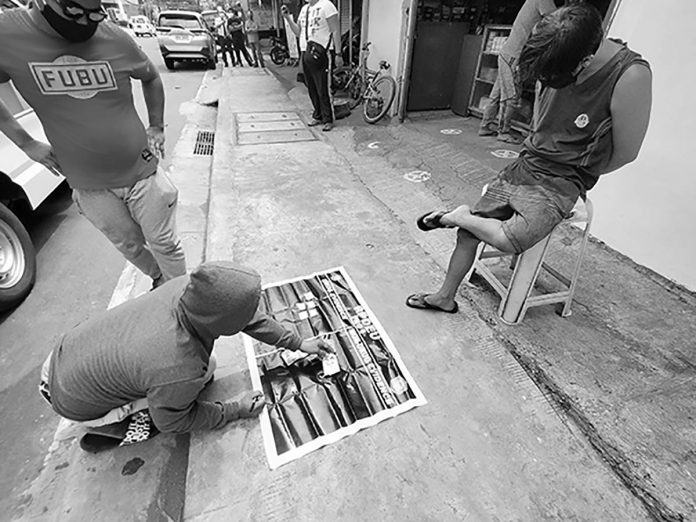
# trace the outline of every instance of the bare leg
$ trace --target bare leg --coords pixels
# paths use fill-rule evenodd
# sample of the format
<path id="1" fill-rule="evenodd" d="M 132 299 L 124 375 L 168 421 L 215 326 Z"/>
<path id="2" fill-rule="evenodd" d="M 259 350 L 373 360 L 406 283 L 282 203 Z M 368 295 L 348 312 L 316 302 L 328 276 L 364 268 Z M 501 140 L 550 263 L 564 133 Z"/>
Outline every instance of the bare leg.
<path id="1" fill-rule="evenodd" d="M 514 252 L 514 248 L 502 229 L 502 221 L 490 218 L 484 218 L 472 215 L 468 206 L 464 205 L 440 218 L 441 224 L 459 227 L 457 231 L 457 243 L 451 256 L 445 280 L 438 291 L 423 298 L 426 302 L 446 310 L 450 310 L 454 307 L 456 294 L 464 278 L 472 266 L 478 244 L 483 241 L 504 252 Z"/>

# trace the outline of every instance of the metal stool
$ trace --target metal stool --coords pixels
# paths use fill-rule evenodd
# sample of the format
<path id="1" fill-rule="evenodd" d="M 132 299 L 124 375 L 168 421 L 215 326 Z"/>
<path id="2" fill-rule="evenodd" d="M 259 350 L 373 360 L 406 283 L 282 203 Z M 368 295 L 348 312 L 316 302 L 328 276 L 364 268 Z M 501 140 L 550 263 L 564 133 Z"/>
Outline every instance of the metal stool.
<path id="1" fill-rule="evenodd" d="M 565 317 L 571 316 L 571 305 L 575 290 L 582 260 L 586 247 L 593 215 L 593 206 L 590 200 L 578 200 L 569 217 L 560 223 L 571 223 L 584 224 L 583 236 L 571 280 L 546 264 L 544 260 L 550 240 L 556 228 L 549 235 L 520 255 L 501 252 L 484 243 L 480 245 L 471 270 L 464 279 L 468 282 L 474 270 L 486 279 L 501 297 L 501 301 L 498 312 L 501 319 L 505 324 L 517 324 L 521 322 L 528 308 L 555 303 L 565 303 L 561 315 Z M 510 281 L 507 287 L 498 279 L 483 261 L 487 259 L 505 257 L 512 256 L 514 268 Z M 542 268 L 565 286 L 564 290 L 535 296 L 531 295 L 536 281 Z"/>

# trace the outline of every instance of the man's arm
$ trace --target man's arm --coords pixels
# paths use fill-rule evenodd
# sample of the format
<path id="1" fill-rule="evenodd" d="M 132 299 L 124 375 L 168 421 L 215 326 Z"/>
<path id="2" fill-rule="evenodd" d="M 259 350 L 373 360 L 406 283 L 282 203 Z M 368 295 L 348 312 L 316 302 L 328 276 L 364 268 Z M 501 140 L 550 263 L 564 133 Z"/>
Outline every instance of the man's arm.
<path id="1" fill-rule="evenodd" d="M 183 433 L 198 430 L 217 429 L 223 427 L 228 421 L 224 404 L 215 402 L 199 401 L 198 397 L 204 388 L 203 375 L 201 378 L 183 382 L 175 383 L 154 387 L 148 390 L 147 396 L 150 415 L 155 425 L 160 431 L 168 433 Z"/>
<path id="2" fill-rule="evenodd" d="M 0 100 L 0 131 L 4 134 L 24 152 L 30 159 L 43 165 L 56 176 L 61 174 L 59 165 L 52 148 L 49 144 L 34 139 L 22 126 L 9 110 L 2 100 Z"/>
<path id="3" fill-rule="evenodd" d="M 651 111 L 652 91 L 652 75 L 649 68 L 641 64 L 634 64 L 625 71 L 616 84 L 611 102 L 613 153 L 603 173 L 604 174 L 614 171 L 636 159 L 647 131 Z"/>
<path id="4" fill-rule="evenodd" d="M 160 158 L 164 158 L 164 144 L 165 140 L 164 131 L 164 115 L 165 97 L 163 84 L 161 78 L 157 72 L 156 76 L 149 80 L 142 80 L 143 93 L 148 112 L 149 124 L 147 131 L 149 145 L 153 152 Z"/>
<path id="5" fill-rule="evenodd" d="M 259 311 L 257 311 L 249 323 L 243 330 L 243 332 L 255 339 L 269 345 L 294 351 L 298 350 L 312 354 L 324 354 L 333 353 L 333 348 L 320 338 L 308 339 L 303 340 L 299 336 L 283 327 L 279 322 Z"/>
<path id="6" fill-rule="evenodd" d="M 341 41 L 340 24 L 338 14 L 335 14 L 328 17 L 327 20 L 333 39 L 336 58 L 336 62 L 335 65 L 339 67 L 343 66 L 343 61 L 341 51 Z"/>
<path id="7" fill-rule="evenodd" d="M 121 41 L 127 48 L 128 55 L 131 61 L 130 77 L 139 80 L 142 84 L 144 98 L 148 112 L 149 126 L 147 130 L 148 144 L 153 153 L 160 158 L 164 158 L 164 118 L 165 96 L 163 84 L 160 76 L 155 66 L 139 47 L 133 38 L 121 30 L 120 33 Z"/>
<path id="8" fill-rule="evenodd" d="M 287 22 L 290 28 L 297 38 L 300 36 L 301 30 L 300 26 L 293 20 L 292 15 L 288 11 L 286 6 L 282 6 L 281 9 L 284 18 Z"/>

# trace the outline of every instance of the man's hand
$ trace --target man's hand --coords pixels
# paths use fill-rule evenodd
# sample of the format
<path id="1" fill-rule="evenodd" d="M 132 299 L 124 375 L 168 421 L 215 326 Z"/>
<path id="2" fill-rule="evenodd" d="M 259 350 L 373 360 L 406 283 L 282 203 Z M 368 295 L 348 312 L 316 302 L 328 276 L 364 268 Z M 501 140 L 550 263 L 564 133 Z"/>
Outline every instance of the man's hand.
<path id="1" fill-rule="evenodd" d="M 341 55 L 337 53 L 335 57 L 335 66 L 338 67 L 343 67 L 344 65 L 344 61 Z"/>
<path id="2" fill-rule="evenodd" d="M 281 8 L 281 15 L 282 13 L 283 17 L 287 17 L 289 14 L 289 13 L 288 9 L 286 5 L 282 5 Z"/>
<path id="3" fill-rule="evenodd" d="M 164 159 L 165 155 L 164 146 L 165 139 L 163 127 L 150 126 L 147 130 L 148 145 L 151 151 L 160 159 Z"/>
<path id="4" fill-rule="evenodd" d="M 60 167 L 54 153 L 52 146 L 46 143 L 36 140 L 32 140 L 22 147 L 22 149 L 29 158 L 36 162 L 41 164 L 55 175 L 58 176 L 62 175 Z"/>
<path id="5" fill-rule="evenodd" d="M 329 344 L 323 340 L 319 338 L 309 339 L 303 340 L 299 350 L 309 354 L 324 355 L 335 353 L 334 348 Z"/>

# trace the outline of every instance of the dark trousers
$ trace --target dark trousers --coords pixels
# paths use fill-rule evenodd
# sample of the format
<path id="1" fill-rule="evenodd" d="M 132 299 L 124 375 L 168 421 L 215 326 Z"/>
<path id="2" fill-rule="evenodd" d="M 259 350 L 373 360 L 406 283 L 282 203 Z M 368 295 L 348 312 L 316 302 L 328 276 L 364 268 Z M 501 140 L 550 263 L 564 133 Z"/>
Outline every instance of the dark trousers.
<path id="1" fill-rule="evenodd" d="M 218 37 L 217 42 L 221 49 L 222 59 L 225 66 L 228 66 L 228 60 L 227 55 L 229 54 L 230 61 L 232 66 L 236 65 L 235 64 L 235 59 L 233 51 L 233 46 L 231 40 L 227 37 Z"/>
<path id="2" fill-rule="evenodd" d="M 236 56 L 236 59 L 240 66 L 242 65 L 242 60 L 241 55 L 243 55 L 247 62 L 250 67 L 254 64 L 245 45 L 244 40 L 244 34 L 240 31 L 236 31 L 231 33 L 231 40 L 234 47 L 234 51 Z"/>
<path id="3" fill-rule="evenodd" d="M 333 115 L 328 82 L 328 73 L 329 61 L 328 54 L 321 60 L 314 60 L 308 52 L 304 52 L 302 57 L 304 78 L 314 110 L 313 116 L 316 120 L 320 120 L 324 123 L 333 122 Z"/>

